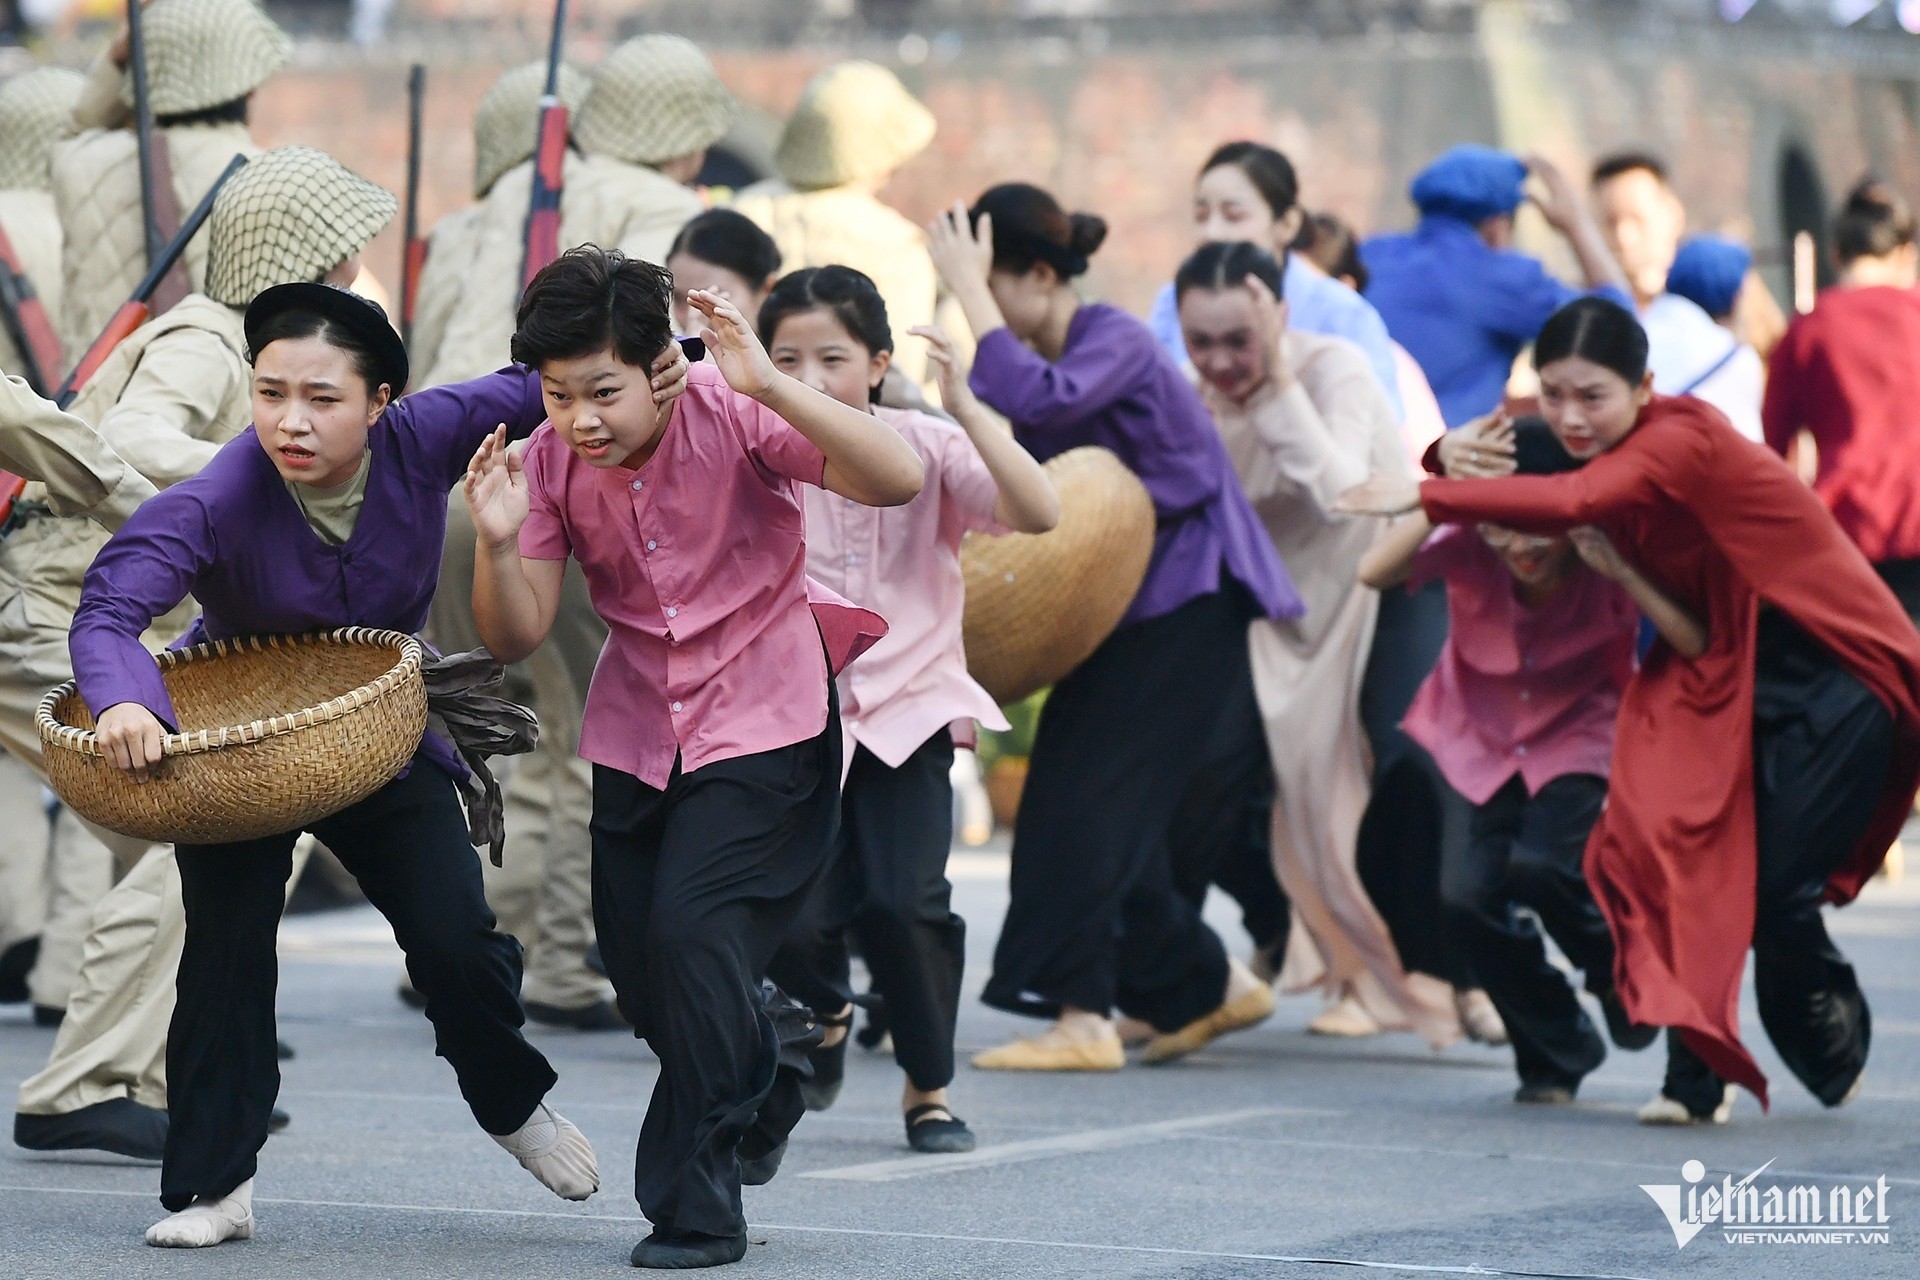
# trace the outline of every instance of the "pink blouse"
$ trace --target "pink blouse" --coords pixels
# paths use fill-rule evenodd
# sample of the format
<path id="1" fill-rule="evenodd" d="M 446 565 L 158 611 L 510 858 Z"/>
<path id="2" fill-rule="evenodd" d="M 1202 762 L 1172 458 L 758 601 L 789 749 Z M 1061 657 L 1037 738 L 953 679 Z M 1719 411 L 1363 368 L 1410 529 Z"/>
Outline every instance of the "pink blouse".
<path id="1" fill-rule="evenodd" d="M 975 720 L 997 730 L 1008 726 L 993 699 L 968 675 L 962 638 L 964 595 L 959 549 L 966 532 L 1006 533 L 993 516 L 999 488 L 963 428 L 925 413 L 881 407 L 875 411 L 915 449 L 926 467 L 926 482 L 919 496 L 903 506 L 876 510 L 815 488 L 805 493 L 809 574 L 819 582 L 888 619 L 888 634 L 838 678 L 848 758 L 857 742 L 890 767 L 898 768 L 933 734 L 956 720 Z"/>
<path id="2" fill-rule="evenodd" d="M 573 453 L 548 423 L 532 435 L 525 459 L 531 510 L 519 538 L 523 557 L 580 561 L 595 609 L 611 630 L 590 685 L 580 741 L 581 756 L 663 789 L 679 757 L 683 770 L 805 741 L 825 729 L 828 676 L 887 633 L 884 620 L 808 582 L 801 485 L 821 485 L 826 461 L 815 445 L 760 403 L 734 392 L 712 365 L 695 364 L 654 455 L 639 469 L 593 467 Z"/>
<path id="3" fill-rule="evenodd" d="M 1625 589 L 1581 564 L 1567 585 L 1537 610 L 1519 602 L 1510 570 L 1471 526 L 1446 526 L 1431 536 L 1415 556 L 1411 587 L 1444 578 L 1451 618 L 1448 639 L 1435 666 L 1412 702 L 1402 728 L 1432 754 L 1448 783 L 1475 805 L 1485 803 L 1517 772 L 1531 795 L 1556 777 L 1576 773 L 1608 776 L 1620 697 L 1633 671 L 1639 611 Z"/>

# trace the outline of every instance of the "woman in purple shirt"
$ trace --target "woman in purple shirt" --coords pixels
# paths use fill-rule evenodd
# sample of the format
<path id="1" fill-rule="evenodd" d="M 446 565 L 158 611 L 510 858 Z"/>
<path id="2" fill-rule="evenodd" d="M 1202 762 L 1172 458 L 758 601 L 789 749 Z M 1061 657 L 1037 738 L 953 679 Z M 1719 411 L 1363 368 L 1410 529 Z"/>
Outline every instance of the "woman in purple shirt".
<path id="1" fill-rule="evenodd" d="M 482 440 L 499 424 L 524 437 L 545 417 L 537 376 L 517 367 L 394 402 L 408 375 L 407 353 L 377 304 L 334 286 L 292 283 L 264 291 L 246 311 L 254 423 L 196 475 L 148 501 L 100 552 L 88 573 L 69 641 L 75 672 L 108 758 L 142 780 L 161 757 L 161 735 L 176 725 L 173 707 L 141 634 L 191 593 L 204 613 L 186 641 L 359 626 L 417 632 L 436 587 L 449 493 Z M 567 1199 L 583 1199 L 599 1186 L 595 1157 L 583 1134 L 541 1101 L 557 1077 L 521 1032 L 518 947 L 494 928 L 454 778 L 466 776 L 449 743 L 429 733 L 410 768 L 371 797 L 311 825 L 392 924 L 436 1032 L 436 1052 L 450 1062 L 476 1121 L 545 1185 Z M 176 847 L 188 925 L 167 1052 L 171 1120 L 162 1170 L 162 1204 L 173 1213 L 148 1231 L 149 1244 L 199 1248 L 253 1235 L 252 1183 L 279 1082 L 275 1048 L 275 939 L 296 831 L 239 843 Z"/>
<path id="2" fill-rule="evenodd" d="M 1297 617 L 1303 608 L 1244 494 L 1204 405 L 1143 324 L 1114 307 L 1081 303 L 1072 285 L 1104 238 L 1105 222 L 1088 214 L 1067 215 L 1048 193 L 1024 184 L 1007 184 L 935 221 L 930 237 L 934 260 L 980 341 L 969 384 L 981 399 L 1011 420 L 1020 443 L 1042 461 L 1083 444 L 1106 447 L 1142 480 L 1155 504 L 1159 527 L 1146 578 L 1117 631 L 1079 668 L 1055 686 L 1040 719 L 1013 852 L 1011 899 L 984 999 L 997 1008 L 1056 1020 L 1049 1032 L 974 1057 L 975 1067 L 1022 1070 L 1114 1070 L 1125 1063 L 1113 1010 L 1152 1025 L 1147 1061 L 1172 1061 L 1216 1036 L 1262 1021 L 1275 1007 L 1271 990 L 1234 959 L 1174 885 L 1174 869 L 1200 852 L 1173 830 L 1175 809 L 1201 784 L 1235 794 L 1232 780 L 1268 768 L 1249 670 L 1247 632 L 1251 619 Z"/>

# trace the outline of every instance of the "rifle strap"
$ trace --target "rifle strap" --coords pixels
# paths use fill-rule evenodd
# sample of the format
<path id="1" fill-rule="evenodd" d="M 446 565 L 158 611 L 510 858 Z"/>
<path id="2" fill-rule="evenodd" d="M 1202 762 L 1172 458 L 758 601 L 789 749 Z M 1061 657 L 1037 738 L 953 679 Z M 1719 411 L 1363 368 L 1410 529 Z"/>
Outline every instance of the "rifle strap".
<path id="1" fill-rule="evenodd" d="M 167 135 L 164 129 L 157 128 L 152 132 L 150 149 L 155 213 L 160 239 L 164 243 L 171 242 L 181 229 L 182 217 L 174 181 Z M 159 317 L 193 290 L 183 253 L 160 283 L 149 302 L 150 317 Z"/>

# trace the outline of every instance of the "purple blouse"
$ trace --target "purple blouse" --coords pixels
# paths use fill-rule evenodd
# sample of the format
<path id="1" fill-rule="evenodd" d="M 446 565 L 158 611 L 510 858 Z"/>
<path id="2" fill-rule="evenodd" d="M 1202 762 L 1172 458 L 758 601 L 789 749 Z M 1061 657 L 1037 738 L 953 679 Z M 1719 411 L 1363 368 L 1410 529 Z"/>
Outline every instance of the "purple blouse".
<path id="1" fill-rule="evenodd" d="M 204 612 L 179 645 L 251 634 L 284 634 L 360 626 L 416 633 L 424 624 L 438 581 L 449 497 L 485 436 L 502 423 L 515 438 L 529 435 L 545 418 L 538 376 L 525 368 L 510 367 L 484 377 L 411 394 L 388 408 L 367 436 L 372 455 L 364 504 L 348 542 L 331 547 L 308 524 L 250 427 L 224 446 L 199 474 L 150 498 L 102 549 L 87 572 L 68 644 L 81 695 L 95 714 L 122 702 L 139 703 L 176 730 L 175 713 L 155 662 L 139 638 L 152 622 L 192 594 Z M 421 753 L 458 777 L 466 773 L 448 744 L 429 734 Z"/>
<path id="2" fill-rule="evenodd" d="M 1266 618 L 1285 619 L 1301 616 L 1305 608 L 1245 495 L 1213 422 L 1199 396 L 1140 321 L 1109 305 L 1087 304 L 1074 313 L 1061 359 L 1052 363 L 1022 344 L 1003 326 L 980 340 L 969 381 L 975 395 L 1011 420 L 1021 445 L 1043 461 L 1080 445 L 1098 445 L 1111 451 L 1143 482 L 1155 504 L 1158 528 L 1146 577 L 1121 625 L 1163 616 L 1194 599 L 1221 589 L 1223 573 L 1244 585 Z"/>

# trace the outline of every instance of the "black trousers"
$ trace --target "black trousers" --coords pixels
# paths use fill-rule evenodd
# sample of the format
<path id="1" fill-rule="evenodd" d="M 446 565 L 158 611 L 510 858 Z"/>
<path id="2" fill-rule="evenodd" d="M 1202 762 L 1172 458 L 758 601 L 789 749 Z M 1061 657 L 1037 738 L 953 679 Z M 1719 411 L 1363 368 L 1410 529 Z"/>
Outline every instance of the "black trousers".
<path id="1" fill-rule="evenodd" d="M 1869 1010 L 1853 969 L 1828 935 L 1821 911 L 1826 878 L 1847 858 L 1862 837 L 1882 796 L 1891 762 L 1895 726 L 1889 710 L 1820 644 L 1770 608 L 1761 614 L 1756 667 L 1754 774 L 1757 828 L 1756 914 L 1752 941 L 1757 1005 L 1768 1037 L 1792 1073 L 1826 1106 L 1840 1102 L 1866 1063 L 1871 1027 Z M 1703 1115 L 1720 1102 L 1724 1083 L 1670 1030 L 1665 1093 Z"/>
<path id="2" fill-rule="evenodd" d="M 312 825 L 311 829 L 353 874 L 370 902 L 390 921 L 435 1033 L 436 1052 L 454 1067 L 462 1094 L 484 1131 L 505 1135 L 522 1125 L 557 1079 L 549 1063 L 521 1034 L 520 947 L 494 927 L 460 799 L 445 772 L 417 759 L 407 774 L 357 804 Z M 176 847 L 187 922 L 167 1051 L 170 1122 L 162 1172 L 162 1204 L 177 1212 L 199 1195 L 223 1195 L 254 1175 L 279 1085 L 274 1004 L 277 983 L 276 938 L 297 831 L 244 842 Z"/>
<path id="3" fill-rule="evenodd" d="M 659 1076 L 639 1135 L 635 1160 L 635 1197 L 648 1219 L 661 1231 L 733 1235 L 744 1230 L 737 1150 L 756 1125 L 778 1131 L 754 1135 L 763 1149 L 776 1143 L 799 1117 L 798 1077 L 779 1067 L 780 1038 L 760 986 L 770 960 L 824 865 L 834 837 L 839 801 L 840 733 L 837 709 L 830 701 L 827 727 L 819 736 L 795 745 L 705 765 L 689 774 L 677 765 L 663 790 L 620 771 L 595 765 L 591 824 L 594 914 L 599 942 L 620 1010 L 660 1060 Z"/>
<path id="4" fill-rule="evenodd" d="M 1470 815 L 1467 838 L 1444 856 L 1441 892 L 1449 941 L 1467 956 L 1508 1029 L 1522 1083 L 1575 1085 L 1605 1059 L 1605 1044 L 1561 972 L 1549 963 L 1538 926 L 1515 908 L 1528 908 L 1585 978 L 1587 989 L 1599 995 L 1611 988 L 1614 951 L 1610 935 L 1581 870 L 1583 852 L 1606 798 L 1607 780 L 1589 773 L 1556 777 L 1531 796 L 1517 775 Z"/>
<path id="5" fill-rule="evenodd" d="M 1873 568 L 1893 592 L 1910 618 L 1920 620 L 1920 559 L 1909 559 L 1875 562 Z"/>
<path id="6" fill-rule="evenodd" d="M 964 964 L 965 922 L 951 910 L 952 889 L 945 872 L 951 845 L 953 799 L 950 775 L 954 752 L 951 732 L 943 726 L 897 768 L 891 768 L 863 746 L 856 747 L 841 796 L 841 822 L 832 863 L 811 894 L 768 973 L 788 993 L 820 1010 L 844 1007 L 851 999 L 848 932 L 854 937 L 885 1007 L 896 1060 L 917 1090 L 932 1091 L 948 1086 L 954 1076 L 954 1037 Z"/>
<path id="7" fill-rule="evenodd" d="M 1203 774 L 1205 759 L 1218 753 L 1222 720 L 1235 715 L 1252 731 L 1246 750 L 1261 750 L 1246 635 L 1254 609 L 1236 585 L 1197 599 L 1164 616 L 1121 628 L 1052 691 L 1040 717 L 1013 847 L 1010 903 L 983 998 L 989 1005 L 1032 1016 L 1055 1017 L 1064 1005 L 1101 1012 L 1117 1009 L 1171 1031 L 1219 1007 L 1227 976 L 1226 952 L 1193 903 L 1175 889 L 1175 866 L 1198 856 L 1172 827 L 1176 809 Z"/>
<path id="8" fill-rule="evenodd" d="M 1375 757 L 1370 801 L 1357 836 L 1355 861 L 1364 888 L 1385 921 L 1405 969 L 1433 975 L 1462 990 L 1480 985 L 1464 952 L 1450 941 L 1441 906 L 1441 870 L 1446 848 L 1465 837 L 1470 807 L 1446 782 L 1429 754 L 1399 728 L 1418 689 L 1433 668 L 1449 630 L 1444 583 L 1434 582 L 1416 593 L 1399 587 L 1382 592 L 1375 637 L 1363 678 L 1359 710 Z"/>
<path id="9" fill-rule="evenodd" d="M 1272 862 L 1270 824 L 1275 795 L 1275 776 L 1263 742 L 1261 751 L 1240 762 L 1243 767 L 1236 772 L 1230 765 L 1214 775 L 1219 783 L 1191 789 L 1176 814 L 1172 830 L 1179 832 L 1184 846 L 1215 849 L 1215 856 L 1186 858 L 1176 868 L 1177 887 L 1196 905 L 1203 905 L 1209 883 L 1201 873 L 1210 866 L 1212 882 L 1240 906 L 1243 927 L 1256 946 L 1277 959 L 1284 955 L 1291 927 L 1291 902 L 1279 883 Z"/>

